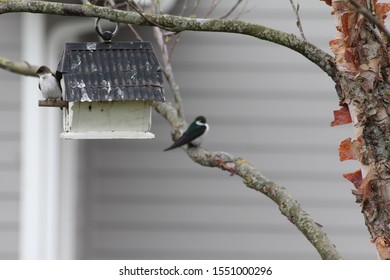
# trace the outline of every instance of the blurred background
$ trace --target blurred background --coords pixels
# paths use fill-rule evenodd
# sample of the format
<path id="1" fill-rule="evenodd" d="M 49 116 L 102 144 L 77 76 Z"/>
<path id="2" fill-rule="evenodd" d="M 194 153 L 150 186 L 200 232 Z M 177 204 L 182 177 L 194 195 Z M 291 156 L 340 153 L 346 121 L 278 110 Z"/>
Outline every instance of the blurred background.
<path id="1" fill-rule="evenodd" d="M 306 239 L 279 211 L 276 205 L 266 197 L 246 187 L 238 177 L 216 169 L 202 167 L 192 162 L 181 149 L 163 152 L 171 143 L 171 128 L 161 116 L 153 112 L 152 131 L 157 137 L 151 140 L 61 140 L 62 114 L 58 108 L 40 108 L 37 104 L 42 97 L 38 89 L 38 80 L 0 71 L 1 92 L 0 97 L 0 179 L 0 259 L 320 259 L 319 255 Z M 222 150 L 245 158 L 256 166 L 267 177 L 287 189 L 323 228 L 345 259 L 376 259 L 376 254 L 359 208 L 351 191 L 354 186 L 343 178 L 342 174 L 354 171 L 358 162 L 339 162 L 338 147 L 341 140 L 354 135 L 351 125 L 330 128 L 334 110 L 338 109 L 338 100 L 332 80 L 315 65 L 299 54 L 278 45 L 241 35 L 213 33 L 182 32 L 172 55 L 173 70 L 181 91 L 186 118 L 189 123 L 198 115 L 206 116 L 211 129 L 203 146 L 210 150 Z M 46 65 L 55 70 L 66 42 L 98 41 L 94 28 L 94 20 L 32 14 L 3 14 L 0 18 L 0 55 L 16 61 L 26 61 L 35 65 Z M 299 36 L 295 15 L 288 1 L 250 1 L 242 3 L 230 17 L 261 24 Z M 307 40 L 330 53 L 327 42 L 336 35 L 330 7 L 319 1 L 299 0 L 300 16 Z M 198 1 L 160 0 L 166 13 L 180 13 L 184 2 L 188 3 L 187 14 L 205 17 L 214 1 Z M 224 16 L 237 1 L 223 0 L 212 12 L 210 17 Z M 157 53 L 158 49 L 150 27 L 135 27 L 144 40 L 151 40 Z M 124 24 L 115 40 L 126 41 L 137 40 Z M 166 87 L 167 103 L 172 100 L 170 89 Z"/>

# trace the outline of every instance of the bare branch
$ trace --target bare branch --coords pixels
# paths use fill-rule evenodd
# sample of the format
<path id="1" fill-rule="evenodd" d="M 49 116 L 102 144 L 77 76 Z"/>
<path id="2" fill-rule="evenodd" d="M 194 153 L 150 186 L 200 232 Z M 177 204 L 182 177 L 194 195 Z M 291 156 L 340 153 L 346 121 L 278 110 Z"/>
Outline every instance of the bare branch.
<path id="1" fill-rule="evenodd" d="M 200 3 L 200 0 L 195 0 L 194 3 L 194 4 L 190 12 L 190 16 L 192 16 L 196 11 Z"/>
<path id="2" fill-rule="evenodd" d="M 244 0 L 238 0 L 236 3 L 224 16 L 220 17 L 220 19 L 225 19 L 231 15 L 242 2 Z"/>
<path id="3" fill-rule="evenodd" d="M 180 16 L 183 16 L 186 9 L 187 9 L 188 1 L 189 0 L 184 0 L 183 3 L 181 10 L 179 13 Z"/>
<path id="4" fill-rule="evenodd" d="M 293 0 L 290 0 L 290 2 L 296 16 L 296 24 L 299 29 L 301 36 L 305 41 L 306 39 L 303 29 L 301 20 L 299 14 L 299 3 L 296 7 Z"/>
<path id="5" fill-rule="evenodd" d="M 0 68 L 18 74 L 37 77 L 37 76 L 36 72 L 39 67 L 39 66 L 30 65 L 29 63 L 25 62 L 15 62 L 3 57 L 0 57 Z"/>
<path id="6" fill-rule="evenodd" d="M 213 1 L 210 7 L 205 16 L 205 18 L 209 18 L 215 9 L 219 4 L 222 1 L 220 0 L 213 0 Z"/>
<path id="7" fill-rule="evenodd" d="M 132 0 L 126 0 L 127 3 L 142 17 L 153 26 L 155 26 L 172 31 L 174 30 L 167 29 L 166 27 L 161 26 L 157 23 L 150 20 L 144 15 L 142 9 Z"/>
<path id="8" fill-rule="evenodd" d="M 355 7 L 357 11 L 363 15 L 366 19 L 372 23 L 386 36 L 389 41 L 390 39 L 390 33 L 376 16 L 368 10 L 362 6 L 354 0 L 349 0 L 350 3 Z"/>
<path id="9" fill-rule="evenodd" d="M 297 36 L 257 24 L 249 23 L 241 21 L 220 19 L 205 19 L 191 18 L 169 15 L 143 14 L 143 16 L 136 12 L 132 12 L 110 9 L 93 5 L 85 5 L 38 1 L 28 0 L 13 1 L 11 0 L 0 0 L 0 14 L 7 13 L 18 12 L 42 13 L 69 16 L 97 17 L 117 22 L 127 23 L 141 25 L 158 25 L 163 28 L 174 32 L 189 31 L 197 31 L 220 32 L 242 34 L 255 37 L 262 40 L 266 40 L 289 48 L 303 55 L 318 66 L 333 79 L 337 79 L 337 71 L 333 57 L 307 41 L 299 39 Z"/>
<path id="10" fill-rule="evenodd" d="M 164 68 L 164 73 L 167 80 L 171 88 L 174 98 L 177 115 L 181 120 L 184 120 L 184 114 L 182 106 L 182 102 L 179 87 L 177 83 L 173 74 L 173 72 L 170 61 L 170 53 L 168 53 L 167 45 L 165 44 L 163 32 L 158 28 L 154 26 L 154 35 L 158 44 L 160 47 L 162 55 L 162 61 Z"/>
<path id="11" fill-rule="evenodd" d="M 288 193 L 285 188 L 279 186 L 262 175 L 260 171 L 255 168 L 251 163 L 240 157 L 236 157 L 225 152 L 212 152 L 199 148 L 191 148 L 183 147 L 188 156 L 195 162 L 206 167 L 216 167 L 220 169 L 239 176 L 242 178 L 245 185 L 250 188 L 260 192 L 272 200 L 278 205 L 281 212 L 292 223 L 299 229 L 317 250 L 323 259 L 341 259 L 341 256 L 321 228 L 308 213 L 301 209 L 300 205 Z M 174 137 L 179 137 L 179 130 L 183 132 L 187 125 L 178 118 L 175 108 L 166 103 L 157 102 L 153 105 L 156 111 L 168 120 L 168 121 L 174 128 L 178 128 Z"/>
<path id="12" fill-rule="evenodd" d="M 238 12 L 234 18 L 236 20 L 240 19 L 242 16 L 244 14 L 248 12 L 248 10 L 246 9 L 248 5 L 249 1 L 250 0 L 246 0 L 240 11 Z"/>
<path id="13" fill-rule="evenodd" d="M 127 25 L 129 29 L 135 36 L 138 41 L 144 41 L 140 35 L 133 26 L 132 24 L 127 24 Z"/>
<path id="14" fill-rule="evenodd" d="M 127 24 L 127 25 L 129 29 L 134 35 L 138 41 L 143 41 L 142 37 L 139 34 L 131 24 Z M 109 3 L 111 7 L 115 9 L 117 6 L 117 4 L 112 0 L 108 0 L 108 4 Z M 128 6 L 129 9 L 130 4 L 126 2 L 126 3 Z"/>

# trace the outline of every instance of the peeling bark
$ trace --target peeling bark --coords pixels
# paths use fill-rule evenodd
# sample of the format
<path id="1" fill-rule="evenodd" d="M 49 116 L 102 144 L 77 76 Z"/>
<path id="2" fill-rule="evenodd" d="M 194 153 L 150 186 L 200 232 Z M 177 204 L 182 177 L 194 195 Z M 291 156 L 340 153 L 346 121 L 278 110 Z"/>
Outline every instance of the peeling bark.
<path id="1" fill-rule="evenodd" d="M 353 191 L 356 201 L 361 205 L 366 224 L 381 259 L 390 259 L 390 127 L 390 89 L 389 44 L 386 37 L 347 2 L 343 1 L 331 1 L 337 21 L 337 28 L 339 32 L 336 38 L 329 43 L 336 56 L 336 62 L 339 73 L 336 86 L 340 99 L 340 103 L 348 106 L 354 126 L 355 136 L 360 144 L 357 158 L 361 163 L 362 181 L 355 185 L 357 189 Z M 362 6 L 367 8 L 367 1 L 357 1 Z M 374 6 L 378 11 L 384 6 Z M 383 5 L 373 1 L 374 5 Z"/>

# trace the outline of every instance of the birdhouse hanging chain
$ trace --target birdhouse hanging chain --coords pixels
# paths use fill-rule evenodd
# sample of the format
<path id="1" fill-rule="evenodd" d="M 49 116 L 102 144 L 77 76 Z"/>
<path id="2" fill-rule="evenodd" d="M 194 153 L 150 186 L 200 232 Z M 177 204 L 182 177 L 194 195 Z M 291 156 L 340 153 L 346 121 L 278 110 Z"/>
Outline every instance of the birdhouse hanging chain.
<path id="1" fill-rule="evenodd" d="M 107 43 L 111 42 L 112 38 L 118 33 L 119 29 L 119 23 L 116 23 L 116 26 L 114 31 L 103 31 L 103 33 L 101 29 L 100 22 L 101 18 L 97 18 L 95 22 L 95 29 L 98 35 Z"/>

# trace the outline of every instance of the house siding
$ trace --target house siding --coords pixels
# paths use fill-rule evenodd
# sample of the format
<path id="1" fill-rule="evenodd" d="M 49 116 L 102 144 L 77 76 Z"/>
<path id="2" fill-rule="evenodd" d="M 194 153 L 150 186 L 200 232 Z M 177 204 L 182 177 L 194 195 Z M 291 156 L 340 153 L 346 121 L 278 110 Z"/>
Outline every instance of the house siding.
<path id="1" fill-rule="evenodd" d="M 19 156 L 19 150 L 20 134 L 19 130 L 20 124 L 20 118 L 19 114 L 20 110 L 20 94 L 20 80 L 19 76 L 3 70 L 0 73 L 0 81 L 2 92 L 0 95 L 0 151 L 1 155 L 0 162 L 0 177 L 2 181 L 0 185 L 0 259 L 15 259 L 18 257 L 19 207 L 19 167 L 20 163 Z M 9 59 L 20 60 L 21 44 L 20 32 L 21 30 L 21 15 L 2 15 L 0 18 L 0 34 L 3 39 L 0 43 L 1 56 L 5 57 Z"/>

